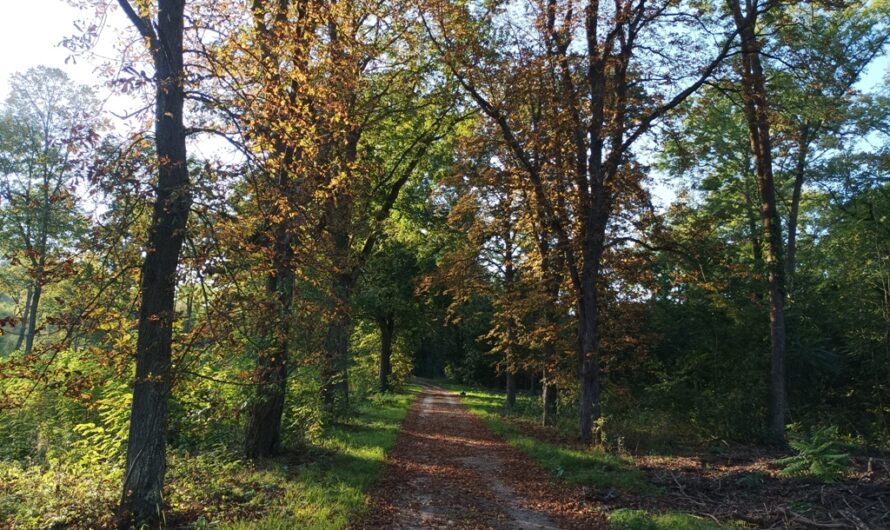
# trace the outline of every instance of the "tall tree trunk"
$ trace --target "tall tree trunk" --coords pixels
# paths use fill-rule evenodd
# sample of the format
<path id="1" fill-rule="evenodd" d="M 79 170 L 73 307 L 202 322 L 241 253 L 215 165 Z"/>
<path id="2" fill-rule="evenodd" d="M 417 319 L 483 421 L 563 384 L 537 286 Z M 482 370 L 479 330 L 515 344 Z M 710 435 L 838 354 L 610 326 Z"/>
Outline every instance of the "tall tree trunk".
<path id="1" fill-rule="evenodd" d="M 245 453 L 248 458 L 261 458 L 271 456 L 280 449 L 281 435 L 281 426 L 287 386 L 288 348 L 291 310 L 294 291 L 294 275 L 290 267 L 292 252 L 286 226 L 280 225 L 277 229 L 274 252 L 275 270 L 267 277 L 266 288 L 267 298 L 274 303 L 274 316 L 270 319 L 272 328 L 269 334 L 270 349 L 259 352 L 256 370 L 257 392 L 251 405 L 247 422 L 245 441 Z"/>
<path id="2" fill-rule="evenodd" d="M 746 215 L 748 222 L 749 236 L 751 240 L 754 263 L 754 270 L 759 272 L 763 270 L 763 249 L 760 230 L 758 223 L 759 211 L 752 196 L 752 190 L 749 189 L 747 182 L 748 174 L 745 175 L 744 192 L 746 211 Z"/>
<path id="3" fill-rule="evenodd" d="M 545 365 L 543 372 L 543 382 L 542 380 L 543 393 L 542 397 L 543 405 L 542 424 L 545 426 L 551 426 L 555 424 L 557 410 L 558 390 L 556 383 L 553 380 L 553 372 Z"/>
<path id="4" fill-rule="evenodd" d="M 751 145 L 754 156 L 761 197 L 761 214 L 766 244 L 766 262 L 769 290 L 770 315 L 771 360 L 768 430 L 770 436 L 776 443 L 784 443 L 785 437 L 786 384 L 785 379 L 785 323 L 784 308 L 785 284 L 782 229 L 777 207 L 771 155 L 771 135 L 764 75 L 760 58 L 760 46 L 756 34 L 758 10 L 758 2 L 748 3 L 749 10 L 743 15 L 739 0 L 731 0 L 731 6 L 734 20 L 741 36 L 742 54 L 742 69 L 741 75 L 744 111 L 748 126 Z"/>
<path id="5" fill-rule="evenodd" d="M 559 252 L 550 245 L 554 234 L 545 227 L 543 214 L 539 209 L 538 214 L 541 221 L 541 233 L 537 235 L 535 239 L 540 255 L 540 265 L 542 272 L 542 282 L 545 293 L 546 307 L 544 313 L 545 324 L 547 328 L 543 341 L 542 398 L 543 404 L 542 423 L 545 427 L 555 424 L 558 390 L 554 380 L 559 322 L 558 312 L 560 283 L 560 271 L 564 265 Z"/>
<path id="6" fill-rule="evenodd" d="M 598 286 L 602 258 L 605 247 L 605 234 L 608 221 L 608 209 L 605 188 L 599 183 L 591 200 L 594 207 L 587 214 L 587 218 L 584 223 L 583 248 L 584 259 L 581 270 L 581 290 L 579 304 L 578 347 L 580 392 L 579 396 L 580 416 L 579 421 L 580 439 L 585 445 L 593 442 L 593 425 L 601 417 L 600 384 L 600 312 Z M 593 183 L 602 182 L 595 174 Z"/>
<path id="7" fill-rule="evenodd" d="M 322 365 L 322 404 L 324 409 L 329 412 L 335 412 L 348 405 L 349 398 L 348 389 L 348 357 L 349 335 L 351 327 L 351 317 L 343 312 L 348 311 L 348 307 L 344 307 L 332 318 L 328 325 L 324 346 L 324 357 Z"/>
<path id="8" fill-rule="evenodd" d="M 158 163 L 157 193 L 145 251 L 140 289 L 141 299 L 136 350 L 136 368 L 123 485 L 119 511 L 124 521 L 158 521 L 162 507 L 161 493 L 166 467 L 165 449 L 167 433 L 168 399 L 171 387 L 171 363 L 172 333 L 175 311 L 176 271 L 191 203 L 186 152 L 186 137 L 183 119 L 183 38 L 184 0 L 157 0 L 157 22 L 139 15 L 126 0 L 118 1 L 150 46 L 156 73 L 155 144 Z"/>
<path id="9" fill-rule="evenodd" d="M 30 317 L 30 310 L 33 293 L 33 289 L 31 285 L 28 285 L 26 293 L 26 298 L 21 319 L 18 325 L 18 336 L 14 350 L 19 350 L 22 346 L 27 335 L 28 324 Z"/>
<path id="10" fill-rule="evenodd" d="M 294 174 L 294 163 L 303 157 L 302 149 L 294 145 L 293 135 L 300 132 L 270 131 L 275 163 L 268 166 L 269 186 L 273 192 L 262 199 L 271 215 L 271 270 L 266 279 L 267 327 L 264 332 L 266 342 L 257 357 L 255 373 L 256 393 L 251 403 L 246 424 L 244 450 L 248 458 L 261 458 L 271 456 L 281 448 L 281 425 L 286 397 L 288 373 L 290 326 L 295 284 L 295 276 L 293 272 L 295 212 L 303 199 L 300 179 Z M 307 66 L 307 55 L 302 53 L 293 54 L 280 46 L 281 32 L 292 23 L 299 27 L 298 34 L 308 35 L 314 31 L 315 21 L 302 16 L 311 2 L 297 2 L 297 21 L 289 20 L 288 13 L 295 4 L 289 0 L 252 0 L 251 9 L 263 70 L 264 90 L 274 93 L 286 86 L 288 95 L 284 101 L 278 100 L 277 104 L 290 109 L 300 106 L 301 97 L 298 83 L 293 79 L 285 80 L 281 73 L 282 55 L 294 63 L 290 66 L 298 71 Z M 266 111 L 273 116 L 279 115 L 281 110 L 274 106 Z M 260 130 L 266 126 L 260 118 Z"/>
<path id="11" fill-rule="evenodd" d="M 593 424 L 601 416 L 599 366 L 599 316 L 598 297 L 595 284 L 595 274 L 585 279 L 585 287 L 580 305 L 579 334 L 579 384 L 580 388 L 579 401 L 580 412 L 579 423 L 579 436 L 582 443 L 588 444 L 593 442 Z"/>
<path id="12" fill-rule="evenodd" d="M 338 410 L 349 403 L 348 382 L 349 348 L 349 337 L 351 329 L 351 297 L 355 279 L 354 271 L 349 267 L 349 237 L 344 224 L 346 220 L 346 208 L 333 207 L 329 221 L 334 243 L 334 257 L 340 270 L 333 275 L 332 281 L 333 311 L 327 327 L 321 371 L 322 383 L 321 391 L 323 408 L 330 412 Z"/>
<path id="13" fill-rule="evenodd" d="M 388 392 L 390 388 L 389 378 L 391 374 L 391 363 L 392 345 L 394 329 L 394 319 L 390 316 L 379 320 L 378 324 L 380 328 L 381 336 L 381 348 L 379 370 L 379 387 L 381 392 Z"/>
<path id="14" fill-rule="evenodd" d="M 809 149 L 809 125 L 805 123 L 801 126 L 800 134 L 797 144 L 798 149 L 794 172 L 794 183 L 787 228 L 788 232 L 787 241 L 786 268 L 786 276 L 789 290 L 791 288 L 796 270 L 796 258 L 798 223 L 799 211 L 802 193 L 802 187 L 804 183 Z"/>
<path id="15" fill-rule="evenodd" d="M 335 190 L 326 207 L 326 227 L 331 237 L 333 271 L 331 294 L 333 301 L 333 312 L 328 323 L 321 366 L 321 392 L 323 410 L 334 412 L 349 404 L 349 386 L 348 379 L 349 357 L 349 342 L 351 327 L 351 300 L 353 287 L 358 277 L 358 272 L 363 263 L 356 263 L 351 246 L 351 198 L 345 193 Z M 351 175 L 350 165 L 356 160 L 360 132 L 353 130 L 348 135 L 342 162 L 347 175 Z M 329 24 L 332 42 L 338 42 L 336 25 Z M 366 244 L 373 248 L 373 243 L 370 238 Z"/>
<path id="16" fill-rule="evenodd" d="M 28 319 L 26 324 L 24 353 L 26 356 L 31 354 L 33 347 L 36 331 L 38 311 L 43 289 L 41 274 L 36 281 L 31 298 L 30 310 L 28 315 Z"/>
<path id="17" fill-rule="evenodd" d="M 505 404 L 507 408 L 512 408 L 515 406 L 516 396 L 516 380 L 515 373 L 511 370 L 507 370 L 505 377 L 505 385 L 506 395 Z"/>
<path id="18" fill-rule="evenodd" d="M 329 201 L 326 210 L 326 227 L 330 234 L 332 246 L 333 273 L 331 281 L 332 314 L 328 323 L 321 366 L 321 393 L 323 409 L 329 412 L 335 412 L 348 405 L 349 396 L 348 391 L 349 338 L 351 327 L 351 301 L 352 289 L 356 278 L 350 243 L 350 199 L 336 193 Z M 346 165 L 355 160 L 358 136 L 351 136 L 346 148 Z"/>

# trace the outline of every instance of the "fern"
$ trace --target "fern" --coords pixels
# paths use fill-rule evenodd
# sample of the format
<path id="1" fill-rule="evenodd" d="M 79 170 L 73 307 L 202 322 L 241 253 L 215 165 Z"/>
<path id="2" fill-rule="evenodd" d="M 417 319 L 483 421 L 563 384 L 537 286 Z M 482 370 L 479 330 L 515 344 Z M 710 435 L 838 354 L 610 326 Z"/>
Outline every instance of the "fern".
<path id="1" fill-rule="evenodd" d="M 803 475 L 812 476 L 824 482 L 834 482 L 843 478 L 849 471 L 851 464 L 848 453 L 842 453 L 838 446 L 837 433 L 837 427 L 831 426 L 816 430 L 809 438 L 797 435 L 790 439 L 789 444 L 798 454 L 773 461 L 774 463 L 783 467 L 781 474 L 785 476 L 798 476 Z"/>

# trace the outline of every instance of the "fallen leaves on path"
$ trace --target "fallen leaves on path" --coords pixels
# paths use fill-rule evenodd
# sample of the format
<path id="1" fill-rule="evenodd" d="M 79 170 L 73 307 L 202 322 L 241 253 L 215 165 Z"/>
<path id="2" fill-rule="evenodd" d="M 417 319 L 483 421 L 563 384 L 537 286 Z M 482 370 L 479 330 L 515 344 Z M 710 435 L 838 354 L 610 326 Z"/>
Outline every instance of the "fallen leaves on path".
<path id="1" fill-rule="evenodd" d="M 580 489 L 557 481 L 531 461 L 529 457 L 512 447 L 492 432 L 477 418 L 464 409 L 456 394 L 428 386 L 411 408 L 394 449 L 388 457 L 383 479 L 375 490 L 370 511 L 355 527 L 365 529 L 521 529 L 534 530 L 607 528 L 604 518 L 585 503 Z"/>

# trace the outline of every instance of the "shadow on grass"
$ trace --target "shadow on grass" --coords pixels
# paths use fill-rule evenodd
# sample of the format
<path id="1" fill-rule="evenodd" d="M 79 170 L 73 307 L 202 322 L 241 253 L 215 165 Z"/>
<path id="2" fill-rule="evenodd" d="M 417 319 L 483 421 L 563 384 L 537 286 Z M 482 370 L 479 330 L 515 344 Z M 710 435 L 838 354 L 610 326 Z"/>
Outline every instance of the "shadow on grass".
<path id="1" fill-rule="evenodd" d="M 367 505 L 367 493 L 383 472 L 386 452 L 394 446 L 402 421 L 419 389 L 412 385 L 407 392 L 376 397 L 357 407 L 349 421 L 327 425 L 319 442 L 296 454 L 298 458 L 282 461 L 279 465 L 287 466 L 295 463 L 296 467 L 276 471 L 286 475 L 283 494 L 275 505 L 268 508 L 260 519 L 246 519 L 222 527 L 236 530 L 259 529 L 332 529 L 345 528 L 351 519 L 365 510 Z"/>

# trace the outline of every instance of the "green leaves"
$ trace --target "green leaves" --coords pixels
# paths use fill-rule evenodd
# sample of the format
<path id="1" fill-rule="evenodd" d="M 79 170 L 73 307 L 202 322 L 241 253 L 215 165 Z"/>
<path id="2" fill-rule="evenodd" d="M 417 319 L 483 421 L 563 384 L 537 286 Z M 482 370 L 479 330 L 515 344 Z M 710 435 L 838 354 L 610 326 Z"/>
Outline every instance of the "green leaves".
<path id="1" fill-rule="evenodd" d="M 789 444 L 799 454 L 776 460 L 772 463 L 783 466 L 781 474 L 787 476 L 794 476 L 805 475 L 814 477 L 821 481 L 830 483 L 844 478 L 851 466 L 851 462 L 847 453 L 843 453 L 838 446 L 838 428 L 834 426 L 829 426 L 815 431 L 808 437 L 797 435 L 792 435 Z"/>

